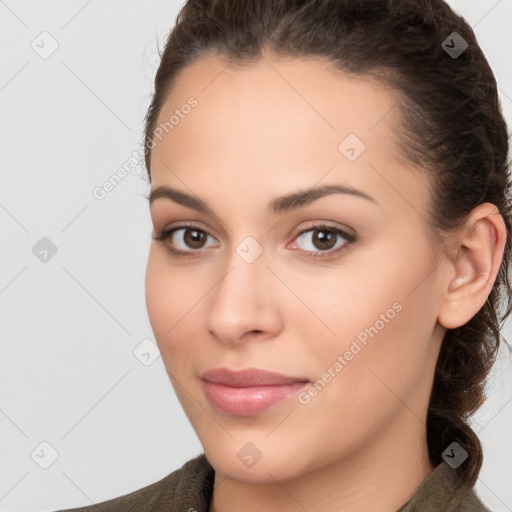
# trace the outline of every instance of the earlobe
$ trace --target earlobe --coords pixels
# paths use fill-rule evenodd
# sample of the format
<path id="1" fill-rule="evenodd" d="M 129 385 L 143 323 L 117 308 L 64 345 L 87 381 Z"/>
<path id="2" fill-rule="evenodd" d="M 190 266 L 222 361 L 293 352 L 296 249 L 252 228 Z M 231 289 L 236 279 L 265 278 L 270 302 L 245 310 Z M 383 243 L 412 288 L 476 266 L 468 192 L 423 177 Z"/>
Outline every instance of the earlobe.
<path id="1" fill-rule="evenodd" d="M 464 229 L 449 242 L 451 256 L 447 259 L 448 270 L 444 296 L 442 300 L 438 316 L 438 322 L 447 329 L 453 329 L 461 326 L 468 322 L 481 308 L 485 303 L 492 289 L 502 261 L 506 239 L 506 227 L 503 219 L 495 205 L 488 203 L 484 203 L 475 208 L 467 220 Z"/>

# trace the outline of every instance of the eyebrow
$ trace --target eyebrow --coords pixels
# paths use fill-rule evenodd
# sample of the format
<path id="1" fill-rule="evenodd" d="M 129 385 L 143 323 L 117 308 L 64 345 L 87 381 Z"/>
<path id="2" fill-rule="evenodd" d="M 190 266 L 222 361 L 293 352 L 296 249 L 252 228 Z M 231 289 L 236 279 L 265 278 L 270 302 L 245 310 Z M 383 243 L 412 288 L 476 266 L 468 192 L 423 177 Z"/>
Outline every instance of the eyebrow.
<path id="1" fill-rule="evenodd" d="M 334 194 L 345 194 L 363 198 L 372 202 L 377 203 L 372 197 L 361 191 L 355 188 L 343 185 L 325 185 L 319 187 L 303 190 L 275 198 L 269 203 L 267 210 L 270 215 L 277 215 L 286 213 L 296 209 L 305 207 L 317 199 Z M 213 211 L 207 203 L 200 198 L 166 186 L 158 186 L 150 192 L 148 198 L 150 207 L 155 200 L 165 198 L 186 207 L 202 212 L 214 215 Z"/>

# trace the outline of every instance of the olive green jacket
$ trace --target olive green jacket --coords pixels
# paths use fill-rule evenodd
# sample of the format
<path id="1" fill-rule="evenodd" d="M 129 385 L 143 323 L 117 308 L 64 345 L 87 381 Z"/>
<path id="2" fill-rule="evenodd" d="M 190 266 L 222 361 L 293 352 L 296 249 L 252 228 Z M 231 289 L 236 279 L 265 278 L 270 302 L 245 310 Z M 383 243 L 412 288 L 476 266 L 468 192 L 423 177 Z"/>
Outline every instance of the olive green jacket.
<path id="1" fill-rule="evenodd" d="M 214 477 L 214 470 L 203 453 L 188 461 L 181 467 L 158 481 L 131 493 L 90 506 L 56 511 L 54 512 L 208 512 L 213 489 Z M 422 484 L 412 498 L 396 512 L 491 512 L 478 498 L 472 488 L 466 486 L 456 487 L 457 473 L 447 463 L 442 462 Z"/>

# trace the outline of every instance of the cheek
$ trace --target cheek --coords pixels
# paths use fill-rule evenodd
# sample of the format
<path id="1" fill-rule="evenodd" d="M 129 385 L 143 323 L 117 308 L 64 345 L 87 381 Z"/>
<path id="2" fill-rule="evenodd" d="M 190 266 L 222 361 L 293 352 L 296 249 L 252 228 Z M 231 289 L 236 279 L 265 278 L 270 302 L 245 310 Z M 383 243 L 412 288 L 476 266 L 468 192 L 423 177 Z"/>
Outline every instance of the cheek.
<path id="1" fill-rule="evenodd" d="M 316 319 L 309 311 L 295 312 L 293 329 L 305 345 L 308 360 L 318 379 L 326 371 L 336 372 L 336 368 L 347 376 L 352 375 L 352 382 L 361 384 L 360 376 L 368 377 L 368 368 L 393 358 L 392 354 L 399 350 L 403 350 L 402 343 L 409 335 L 407 317 L 412 313 L 409 305 L 400 294 L 394 292 L 394 286 L 382 281 L 377 286 L 368 272 L 362 280 L 352 273 L 350 277 L 339 276 L 339 282 L 344 284 L 337 286 L 333 279 L 316 282 L 324 285 L 312 292 L 304 289 L 302 294 L 308 298 L 308 304 L 317 314 Z"/>
<path id="2" fill-rule="evenodd" d="M 145 290 L 146 306 L 150 323 L 158 343 L 162 339 L 165 333 L 172 324 L 172 315 L 174 314 L 172 286 L 169 286 L 169 280 L 165 271 L 165 266 L 158 255 L 158 252 L 152 247 L 149 254 L 146 270 L 145 283 Z"/>
<path id="3" fill-rule="evenodd" d="M 417 265 L 405 268 L 399 255 L 389 259 L 385 271 L 368 268 L 362 283 L 356 274 L 345 281 L 350 292 L 337 292 L 341 303 L 324 310 L 324 321 L 336 330 L 337 336 L 324 337 L 326 342 L 315 347 L 314 355 L 319 378 L 330 369 L 336 376 L 330 392 L 325 394 L 325 399 L 332 408 L 347 408 L 355 413 L 367 411 L 382 411 L 399 403 L 396 397 L 407 397 L 414 393 L 418 383 L 425 380 L 430 366 L 435 364 L 434 346 L 431 341 L 436 322 L 435 301 L 432 281 L 424 278 L 431 270 L 428 259 L 417 260 Z M 334 296 L 335 288 L 331 285 L 328 292 Z M 381 255 L 386 260 L 384 251 Z"/>
<path id="4" fill-rule="evenodd" d="M 347 358 L 356 359 L 368 367 L 372 361 L 404 362 L 410 360 L 414 364 L 420 361 L 422 355 L 426 349 L 436 323 L 435 300 L 433 282 L 435 265 L 434 256 L 426 244 L 416 241 L 406 245 L 402 239 L 401 246 L 390 242 L 380 245 L 377 258 L 375 249 L 366 251 L 360 250 L 351 260 L 347 258 L 339 268 L 316 273 L 314 278 L 298 276 L 294 279 L 294 292 L 305 301 L 311 311 L 307 310 L 303 304 L 296 304 L 296 310 L 288 312 L 297 324 L 297 332 L 306 334 L 302 336 L 317 363 L 325 366 L 347 351 Z M 421 245 L 421 256 L 417 251 Z M 358 366 L 351 362 L 349 366 Z M 395 249 L 400 246 L 400 253 Z"/>
<path id="5" fill-rule="evenodd" d="M 151 247 L 146 268 L 145 285 L 146 304 L 149 320 L 159 346 L 168 344 L 175 336 L 175 332 L 186 317 L 187 311 L 191 310 L 198 299 L 197 280 L 187 279 L 188 273 L 170 265 L 167 256 L 161 248 Z"/>

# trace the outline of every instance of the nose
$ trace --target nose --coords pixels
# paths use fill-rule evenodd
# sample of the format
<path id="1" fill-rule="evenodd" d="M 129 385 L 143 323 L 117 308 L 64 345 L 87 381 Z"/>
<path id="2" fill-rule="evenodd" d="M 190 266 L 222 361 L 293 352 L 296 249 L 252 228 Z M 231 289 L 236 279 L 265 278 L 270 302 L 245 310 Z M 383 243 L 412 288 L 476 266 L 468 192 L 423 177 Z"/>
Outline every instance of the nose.
<path id="1" fill-rule="evenodd" d="M 212 291 L 209 308 L 206 318 L 206 328 L 217 340 L 227 345 L 235 346 L 250 339 L 264 340 L 272 338 L 279 334 L 283 325 L 280 309 L 277 304 L 279 293 L 275 288 L 280 283 L 266 266 L 265 258 L 261 256 L 250 264 L 234 253 L 228 263 L 227 270 Z"/>

